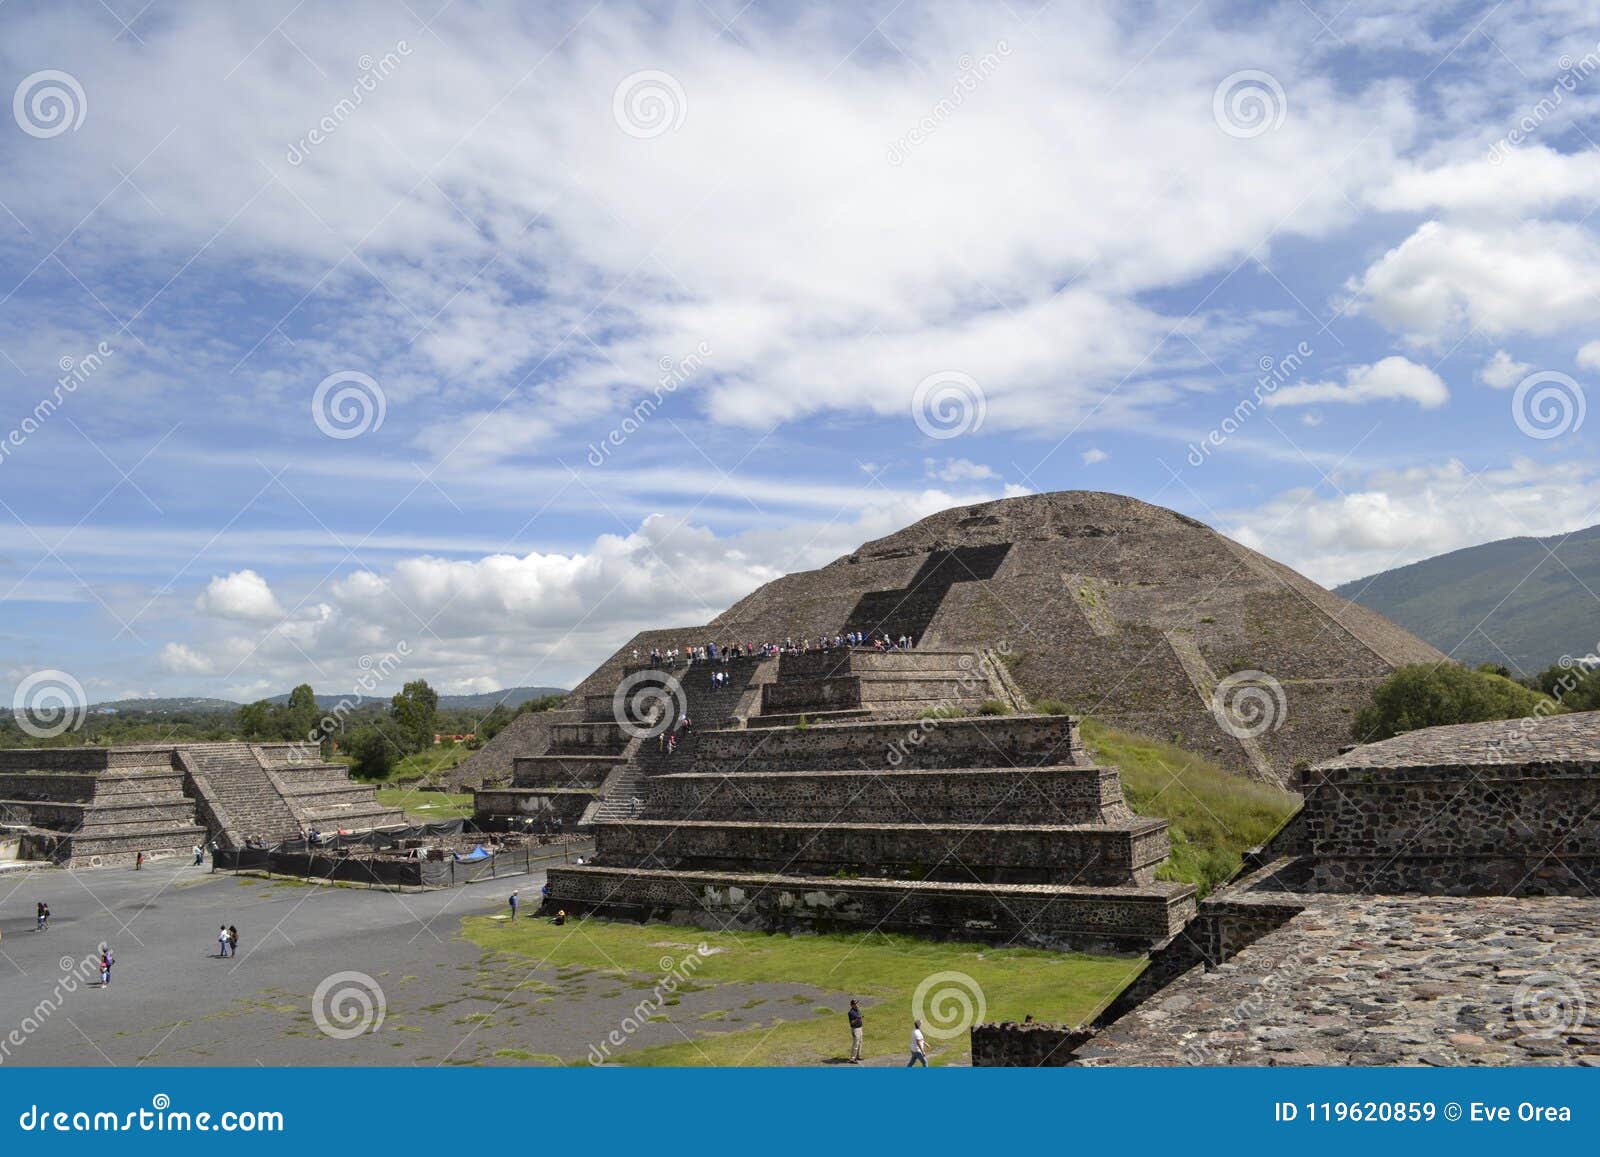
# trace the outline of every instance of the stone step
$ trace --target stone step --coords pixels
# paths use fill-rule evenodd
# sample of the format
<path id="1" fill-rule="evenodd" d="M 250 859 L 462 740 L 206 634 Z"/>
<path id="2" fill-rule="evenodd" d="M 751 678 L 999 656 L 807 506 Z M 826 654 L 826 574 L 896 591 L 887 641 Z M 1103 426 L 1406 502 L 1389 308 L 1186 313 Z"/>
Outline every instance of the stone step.
<path id="1" fill-rule="evenodd" d="M 619 754 L 588 756 L 559 755 L 519 756 L 514 759 L 512 785 L 518 787 L 545 787 L 549 786 L 576 787 L 598 786 L 613 768 L 627 760 L 627 756 Z"/>
<path id="2" fill-rule="evenodd" d="M 654 777 L 651 782 L 651 817 L 747 821 L 774 820 L 800 822 L 985 823 L 1001 817 L 1012 823 L 1072 824 L 1116 822 L 1131 819 L 1115 769 L 1065 763 L 1023 769 L 1001 768 L 786 771 L 685 772 Z"/>
<path id="3" fill-rule="evenodd" d="M 1170 851 L 1166 820 L 1134 819 L 1117 824 L 1043 825 L 989 824 L 960 825 L 840 823 L 746 822 L 669 819 L 621 819 L 596 824 L 597 862 L 603 865 L 829 876 L 844 873 L 876 877 L 1005 883 L 1148 884 Z"/>
<path id="4" fill-rule="evenodd" d="M 747 720 L 747 728 L 772 728 L 822 724 L 874 719 L 876 713 L 870 708 L 811 711 L 804 711 L 770 714 L 764 712 Z"/>
<path id="5" fill-rule="evenodd" d="M 546 909 L 640 920 L 663 920 L 718 929 L 829 931 L 872 930 L 1087 951 L 1146 952 L 1171 940 L 1196 910 L 1194 886 L 1165 882 L 1127 887 L 967 883 L 829 878 L 751 873 L 652 870 L 585 865 L 550 867 L 547 877 L 551 892 Z"/>
<path id="6" fill-rule="evenodd" d="M 1060 763 L 1088 763 L 1074 716 L 1010 715 L 916 720 L 857 720 L 806 727 L 773 727 L 704 731 L 698 736 L 695 771 L 822 770 L 845 767 L 869 769 L 1005 767 L 1018 768 Z"/>

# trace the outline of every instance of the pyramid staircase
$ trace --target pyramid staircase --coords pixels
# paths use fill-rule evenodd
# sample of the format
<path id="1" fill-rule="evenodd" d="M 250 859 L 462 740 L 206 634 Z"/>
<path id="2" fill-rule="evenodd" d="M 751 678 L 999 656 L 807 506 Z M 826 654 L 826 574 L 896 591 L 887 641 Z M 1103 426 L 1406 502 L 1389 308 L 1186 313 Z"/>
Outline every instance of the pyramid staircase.
<path id="1" fill-rule="evenodd" d="M 950 653 L 834 650 L 782 656 L 776 682 L 761 686 L 763 713 L 738 726 L 699 731 L 689 766 L 647 776 L 641 814 L 618 817 L 612 808 L 596 822 L 597 853 L 590 865 L 550 869 L 551 905 L 572 912 L 733 928 L 895 931 L 1072 948 L 1141 952 L 1170 941 L 1196 909 L 1194 888 L 1154 878 L 1169 851 L 1166 821 L 1135 816 L 1123 800 L 1117 771 L 1090 763 L 1072 717 L 1040 715 L 907 719 L 913 705 L 966 709 L 997 694 L 990 672 L 975 676 Z"/>
<path id="2" fill-rule="evenodd" d="M 141 851 L 149 858 L 188 853 L 193 845 L 205 841 L 206 830 L 196 823 L 194 801 L 184 794 L 184 774 L 174 766 L 172 748 L 125 747 L 0 751 L 0 811 L 7 823 L 25 829 L 19 843 L 19 857 L 73 866 L 99 867 L 132 862 Z"/>
<path id="3" fill-rule="evenodd" d="M 313 829 L 357 831 L 405 825 L 404 813 L 377 803 L 374 787 L 351 782 L 345 767 L 322 763 L 315 747 L 290 744 L 207 743 L 182 745 L 175 754 L 187 773 L 188 789 L 198 802 L 200 814 L 222 850 L 239 850 L 251 839 L 268 846 L 300 838 Z"/>
<path id="4" fill-rule="evenodd" d="M 527 820 L 560 820 L 564 828 L 584 829 L 595 823 L 634 817 L 636 799 L 643 801 L 654 776 L 691 766 L 702 728 L 724 726 L 756 705 L 760 678 L 775 669 L 775 661 L 756 657 L 693 661 L 663 672 L 675 681 L 674 702 L 691 721 L 669 755 L 654 738 L 638 738 L 616 720 L 613 695 L 585 695 L 580 720 L 551 726 L 551 743 L 543 754 L 515 758 L 512 787 L 475 790 L 475 822 L 486 831 L 515 827 Z M 665 719 L 639 720 L 633 731 L 652 730 Z M 659 668 L 637 664 L 624 671 L 624 678 Z M 712 672 L 727 672 L 727 685 L 712 686 Z M 649 681 L 669 686 L 665 679 Z"/>

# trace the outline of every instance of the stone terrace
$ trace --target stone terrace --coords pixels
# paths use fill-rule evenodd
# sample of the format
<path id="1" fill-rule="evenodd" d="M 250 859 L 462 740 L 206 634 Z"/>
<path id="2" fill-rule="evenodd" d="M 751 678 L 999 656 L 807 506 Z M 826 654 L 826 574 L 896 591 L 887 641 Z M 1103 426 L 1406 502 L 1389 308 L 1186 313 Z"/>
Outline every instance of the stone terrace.
<path id="1" fill-rule="evenodd" d="M 1166 823 L 1131 816 L 1114 771 L 1087 764 L 1075 720 L 1054 715 L 920 721 L 861 720 L 824 725 L 723 729 L 700 734 L 692 770 L 651 777 L 642 817 L 597 825 L 597 859 L 589 866 L 550 869 L 551 908 L 721 927 L 895 929 L 923 934 L 1138 952 L 1168 940 L 1195 908 L 1192 886 L 1154 882 L 1154 870 L 1168 855 Z"/>
<path id="2" fill-rule="evenodd" d="M 0 751 L 0 816 L 31 829 L 21 842 L 21 857 L 94 867 L 132 861 L 140 850 L 148 856 L 188 854 L 193 845 L 213 838 L 224 851 L 240 848 L 248 836 L 269 844 L 301 836 L 311 828 L 357 831 L 405 824 L 403 812 L 378 805 L 372 786 L 351 783 L 344 767 L 322 763 L 315 749 L 286 744 L 203 743 L 161 746 L 22 749 Z"/>

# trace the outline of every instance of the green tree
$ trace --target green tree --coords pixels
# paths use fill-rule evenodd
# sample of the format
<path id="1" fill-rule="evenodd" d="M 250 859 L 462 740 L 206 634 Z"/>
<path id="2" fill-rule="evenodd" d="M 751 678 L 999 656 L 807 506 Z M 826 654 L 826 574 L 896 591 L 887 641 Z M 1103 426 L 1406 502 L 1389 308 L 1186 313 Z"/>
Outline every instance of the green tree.
<path id="1" fill-rule="evenodd" d="M 345 749 L 351 758 L 351 774 L 360 780 L 382 780 L 388 777 L 396 762 L 396 750 L 394 744 L 377 727 L 365 727 L 353 733 L 345 740 Z"/>
<path id="2" fill-rule="evenodd" d="M 1570 711 L 1583 711 L 1600 710 L 1600 665 L 1590 665 L 1577 660 L 1569 666 L 1554 664 L 1531 679 L 1534 689 L 1556 700 Z"/>
<path id="3" fill-rule="evenodd" d="M 238 724 L 241 735 L 247 739 L 275 739 L 280 736 L 282 729 L 278 708 L 267 700 L 261 700 L 240 707 L 238 711 Z"/>
<path id="4" fill-rule="evenodd" d="M 392 702 L 393 715 L 398 728 L 400 742 L 410 751 L 421 751 L 431 745 L 435 730 L 438 696 L 425 680 L 418 679 L 405 684 L 401 692 L 394 695 Z"/>
<path id="5" fill-rule="evenodd" d="M 309 684 L 300 684 L 291 691 L 284 712 L 284 738 L 294 741 L 304 741 L 316 734 L 320 738 L 318 727 L 320 716 L 314 692 Z"/>
<path id="6" fill-rule="evenodd" d="M 1360 742 L 1373 742 L 1424 727 L 1550 714 L 1553 706 L 1544 695 L 1495 674 L 1470 670 L 1450 662 L 1441 665 L 1419 664 L 1400 667 L 1374 690 L 1371 703 L 1357 713 L 1351 733 Z"/>

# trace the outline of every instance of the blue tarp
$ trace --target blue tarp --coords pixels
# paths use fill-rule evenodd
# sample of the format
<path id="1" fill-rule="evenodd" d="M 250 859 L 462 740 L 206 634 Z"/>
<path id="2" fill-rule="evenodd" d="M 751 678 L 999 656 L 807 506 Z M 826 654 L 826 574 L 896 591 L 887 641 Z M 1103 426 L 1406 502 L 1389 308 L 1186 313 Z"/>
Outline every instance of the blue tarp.
<path id="1" fill-rule="evenodd" d="M 475 862 L 491 858 L 491 853 L 486 850 L 482 845 L 478 845 L 469 853 L 465 855 L 458 853 L 454 854 L 454 859 L 458 862 Z"/>

